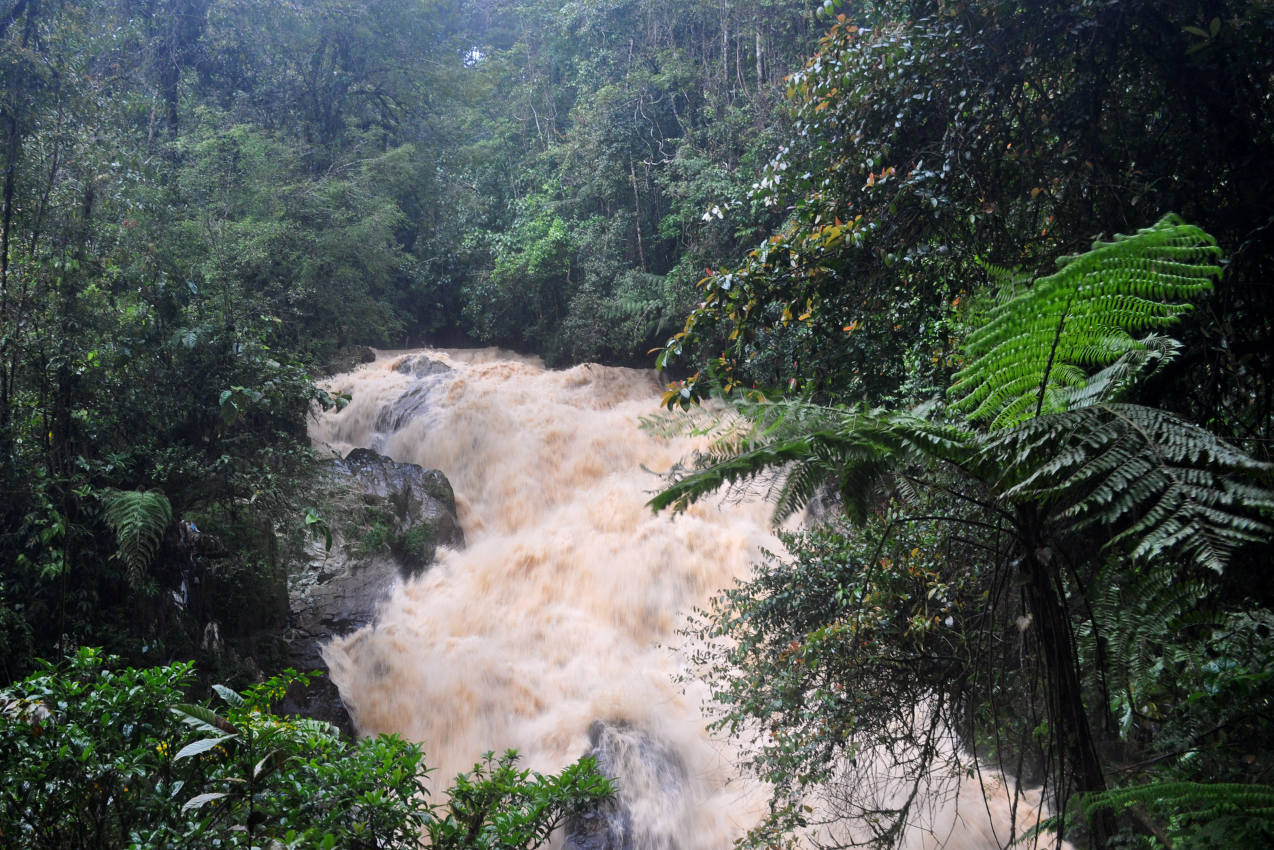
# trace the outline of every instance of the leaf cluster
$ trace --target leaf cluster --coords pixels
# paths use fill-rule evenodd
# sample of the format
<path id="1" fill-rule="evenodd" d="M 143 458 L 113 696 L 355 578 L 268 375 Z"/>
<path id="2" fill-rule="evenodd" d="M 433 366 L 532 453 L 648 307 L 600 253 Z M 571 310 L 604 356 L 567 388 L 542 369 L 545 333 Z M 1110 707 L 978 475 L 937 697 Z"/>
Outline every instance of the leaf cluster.
<path id="1" fill-rule="evenodd" d="M 153 560 L 162 538 L 172 520 L 172 507 L 167 498 L 159 491 L 129 491 L 107 490 L 98 495 L 104 505 L 104 518 L 116 535 L 118 546 L 116 557 L 124 563 L 134 584 L 139 583 L 140 577 Z"/>
<path id="2" fill-rule="evenodd" d="M 707 349 L 682 399 L 706 395 L 720 379 L 878 403 L 916 386 L 943 385 L 949 374 L 951 312 L 984 280 L 987 263 L 1039 276 L 1058 255 L 1080 251 L 1096 234 L 1126 232 L 1175 208 L 1213 234 L 1233 254 L 1209 312 L 1216 320 L 1188 332 L 1192 393 L 1165 396 L 1197 422 L 1218 414 L 1222 434 L 1268 436 L 1269 360 L 1238 366 L 1246 353 L 1266 349 L 1268 231 L 1263 203 L 1269 183 L 1245 183 L 1246 163 L 1269 156 L 1270 116 L 1263 106 L 1270 60 L 1262 45 L 1273 23 L 1268 10 L 1238 0 L 1203 9 L 1195 2 L 1014 4 L 988 0 L 899 2 L 837 6 L 815 52 L 786 82 L 792 126 L 752 185 L 751 204 L 785 213 L 785 220 L 755 241 L 753 252 L 700 280 L 700 305 L 689 313 L 682 332 L 664 339 L 660 363 L 674 364 Z M 1213 103 L 1210 119 L 1200 121 L 1192 104 Z"/>
<path id="3" fill-rule="evenodd" d="M 192 663 L 147 669 L 120 668 L 99 650 L 83 649 L 62 668 L 46 663 L 42 671 L 0 692 L 0 766 L 7 779 L 0 801 L 0 833 L 9 845 L 33 848 L 179 848 L 280 846 L 301 849 L 416 847 L 424 834 L 438 847 L 526 850 L 542 845 L 562 819 L 610 796 L 612 787 L 586 759 L 551 777 L 516 769 L 516 752 L 497 758 L 488 753 L 472 772 L 456 778 L 447 805 L 430 803 L 422 748 L 391 735 L 350 742 L 322 721 L 276 715 L 268 711 L 292 683 L 308 677 L 289 671 L 241 694 L 223 686 L 213 687 L 223 708 L 184 701 L 193 681 Z"/>

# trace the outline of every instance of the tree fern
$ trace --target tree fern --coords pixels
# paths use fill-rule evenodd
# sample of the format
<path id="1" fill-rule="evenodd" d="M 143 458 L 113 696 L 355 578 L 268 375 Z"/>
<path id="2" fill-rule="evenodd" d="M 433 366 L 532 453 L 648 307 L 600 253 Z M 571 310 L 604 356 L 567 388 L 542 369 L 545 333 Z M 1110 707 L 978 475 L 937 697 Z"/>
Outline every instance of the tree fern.
<path id="1" fill-rule="evenodd" d="M 172 509 L 169 500 L 159 490 L 139 491 L 125 491 L 110 489 L 100 493 L 105 519 L 116 535 L 117 549 L 114 557 L 123 562 L 131 582 L 138 583 L 154 558 L 165 531 L 172 519 Z"/>
<path id="2" fill-rule="evenodd" d="M 1234 548 L 1243 543 L 1268 538 L 1274 528 L 1261 514 L 1274 509 L 1274 495 L 1263 483 L 1273 466 L 1256 460 L 1207 431 L 1164 411 L 1131 404 L 1101 404 L 1046 416 L 988 435 L 981 442 L 978 462 L 1006 500 L 1015 503 L 1033 503 L 1050 507 L 1056 518 L 1075 527 L 1100 526 L 1109 530 L 1108 545 L 1127 544 L 1134 558 L 1149 560 L 1174 551 L 1201 565 L 1221 572 Z"/>
<path id="3" fill-rule="evenodd" d="M 1037 415 L 1065 410 L 1090 379 L 1089 370 L 1104 368 L 1154 346 L 1151 340 L 1133 337 L 1171 324 L 1191 308 L 1188 300 L 1210 289 L 1212 279 L 1219 274 L 1219 250 L 1210 235 L 1170 214 L 1153 226 L 1106 243 L 1097 242 L 1088 253 L 1059 260 L 1060 270 L 993 307 L 980 325 L 962 342 L 967 364 L 958 372 L 949 393 L 953 409 L 993 428 L 1006 427 Z"/>
<path id="4" fill-rule="evenodd" d="M 1088 817 L 1104 811 L 1119 813 L 1135 807 L 1146 810 L 1162 819 L 1165 839 L 1173 843 L 1168 846 L 1215 847 L 1250 847 L 1267 846 L 1274 837 L 1274 786 L 1259 784 L 1162 781 L 1081 795 L 1075 802 Z"/>
<path id="5" fill-rule="evenodd" d="M 1079 603 L 1067 573 L 1100 556 L 1093 540 L 1131 554 L 1122 569 L 1149 574 L 1153 563 L 1159 587 L 1186 590 L 1177 580 L 1183 560 L 1221 573 L 1240 545 L 1274 536 L 1273 465 L 1257 461 L 1206 430 L 1165 411 L 1119 401 L 1140 378 L 1174 359 L 1179 345 L 1155 332 L 1179 318 L 1219 273 L 1217 248 L 1210 236 L 1170 215 L 1154 226 L 1063 261 L 1058 272 L 1019 292 L 1007 290 L 963 343 L 964 365 L 948 395 L 948 405 L 904 411 L 834 408 L 793 401 L 740 406 L 747 428 L 732 429 L 696 458 L 693 471 L 675 470 L 669 487 L 651 501 L 651 506 L 682 508 L 722 486 L 737 487 L 763 482 L 780 518 L 806 502 L 829 479 L 837 482 L 850 518 L 864 520 L 882 484 L 895 480 L 955 494 L 986 513 L 983 517 L 949 516 L 1007 534 L 985 540 L 999 571 L 1010 567 L 1030 616 L 1024 620 L 1039 651 L 1059 793 L 1086 791 L 1093 810 L 1119 809 L 1143 801 L 1142 792 L 1122 789 L 1100 796 L 1106 784 L 1076 656 L 1097 660 L 1097 633 L 1075 628 L 1089 615 L 1095 625 L 1119 620 L 1119 612 Z M 1151 791 L 1190 815 L 1219 811 L 1194 804 L 1215 793 L 1263 807 L 1265 790 L 1161 784 Z M 1146 678 L 1137 633 L 1117 628 L 1105 634 L 1116 657 L 1113 684 L 1129 688 Z M 1188 611 L 1189 597 L 1165 592 L 1139 610 L 1169 629 Z M 1110 814 L 1097 814 L 1093 832 L 1108 835 L 1115 829 Z"/>
<path id="6" fill-rule="evenodd" d="M 1138 786 L 1119 788 L 1086 796 L 1085 804 L 1089 809 L 1106 808 L 1125 808 L 1134 804 L 1167 805 L 1178 811 L 1184 810 L 1196 812 L 1226 808 L 1254 817 L 1274 820 L 1274 786 L 1254 784 L 1232 783 L 1162 782 Z"/>

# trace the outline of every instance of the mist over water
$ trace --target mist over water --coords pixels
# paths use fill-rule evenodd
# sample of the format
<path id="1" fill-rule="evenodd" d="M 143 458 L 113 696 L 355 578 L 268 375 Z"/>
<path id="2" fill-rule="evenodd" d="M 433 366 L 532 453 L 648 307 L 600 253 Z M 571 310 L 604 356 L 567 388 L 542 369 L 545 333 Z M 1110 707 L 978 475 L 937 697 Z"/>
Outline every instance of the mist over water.
<path id="1" fill-rule="evenodd" d="M 678 759 L 674 786 L 634 760 L 624 790 L 639 826 L 636 846 L 653 850 L 723 850 L 765 814 L 767 790 L 736 772 L 731 746 L 706 734 L 702 709 L 706 687 L 674 681 L 689 668 L 677 630 L 686 613 L 747 572 L 763 547 L 778 550 L 768 524 L 769 506 L 706 500 L 680 516 L 652 513 L 645 505 L 665 470 L 694 451 L 691 439 L 660 439 L 639 429 L 639 418 L 656 411 L 659 386 L 651 372 L 589 365 L 549 372 L 534 360 L 490 349 L 381 353 L 376 362 L 330 380 L 328 388 L 354 397 L 345 411 L 321 415 L 310 431 L 316 445 L 342 455 L 362 445 L 404 462 L 442 470 L 452 483 L 468 544 L 464 551 L 440 550 L 438 564 L 396 591 L 373 626 L 331 642 L 324 656 L 362 734 L 393 732 L 423 743 L 439 788 L 489 750 L 518 749 L 527 768 L 556 772 L 586 752 L 594 720 L 637 730 Z M 991 848 L 1009 834 L 1005 827 L 992 832 L 981 796 L 962 788 L 963 810 L 940 818 L 941 828 L 911 836 L 907 847 Z"/>

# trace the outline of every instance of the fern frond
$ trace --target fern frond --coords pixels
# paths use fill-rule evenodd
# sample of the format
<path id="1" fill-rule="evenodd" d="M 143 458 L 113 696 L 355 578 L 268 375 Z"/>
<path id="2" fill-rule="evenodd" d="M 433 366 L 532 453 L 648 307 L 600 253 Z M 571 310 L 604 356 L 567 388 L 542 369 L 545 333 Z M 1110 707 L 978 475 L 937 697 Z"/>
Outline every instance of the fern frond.
<path id="1" fill-rule="evenodd" d="M 1152 334 L 1138 341 L 1138 346 L 1118 358 L 1114 362 L 1078 383 L 1064 394 L 1063 409 L 1069 409 L 1118 400 L 1135 383 L 1154 374 L 1177 357 L 1181 348 L 1180 343 L 1167 336 Z"/>
<path id="2" fill-rule="evenodd" d="M 1168 781 L 1115 789 L 1083 795 L 1079 803 L 1090 814 L 1104 809 L 1120 812 L 1134 805 L 1142 805 L 1164 814 L 1173 815 L 1188 814 L 1205 817 L 1228 814 L 1265 820 L 1274 819 L 1274 786 L 1256 784 Z"/>
<path id="3" fill-rule="evenodd" d="M 663 305 L 659 298 L 643 297 L 639 294 L 629 293 L 615 297 L 604 305 L 602 311 L 604 318 L 622 320 L 631 318 L 644 319 L 659 312 Z"/>
<path id="4" fill-rule="evenodd" d="M 636 324 L 644 335 L 653 333 L 666 326 L 669 320 L 678 316 L 673 301 L 669 300 L 664 290 L 665 277 L 630 269 L 616 278 L 613 283 L 613 293 L 602 304 L 601 312 L 605 318 L 619 322 L 631 322 Z"/>
<path id="5" fill-rule="evenodd" d="M 1259 784 L 1162 781 L 1077 795 L 1072 802 L 1085 815 L 1092 816 L 1104 811 L 1122 813 L 1135 806 L 1161 819 L 1169 846 L 1211 847 L 1232 846 L 1268 846 L 1268 839 L 1274 832 L 1274 786 Z M 1025 838 L 1060 829 L 1064 819 L 1056 815 L 1042 820 Z M 1229 820 L 1231 829 L 1238 826 L 1233 832 L 1215 830 L 1216 823 Z M 1200 843 L 1196 839 L 1208 833 L 1212 833 Z M 1231 843 L 1236 838 L 1244 843 Z"/>
<path id="6" fill-rule="evenodd" d="M 1162 352 L 1158 337 L 1134 338 L 1170 324 L 1192 308 L 1188 300 L 1210 289 L 1213 278 L 1219 275 L 1219 249 L 1210 235 L 1170 214 L 1152 227 L 1095 246 L 1084 254 L 1059 260 L 1060 270 L 989 309 L 983 323 L 965 338 L 966 365 L 958 372 L 949 393 L 953 409 L 994 429 L 1012 426 L 1039 414 L 1058 412 L 1093 399 L 1088 389 L 1099 376 L 1107 394 L 1119 385 L 1115 377 L 1128 377 L 1130 367 L 1147 353 Z M 1124 366 L 1112 373 L 1089 375 L 1124 361 Z"/>
<path id="7" fill-rule="evenodd" d="M 1057 519 L 1079 528 L 1097 524 L 1117 531 L 1107 545 L 1129 543 L 1133 558 L 1148 560 L 1173 551 L 1203 566 L 1222 572 L 1232 551 L 1242 543 L 1267 539 L 1274 529 L 1268 518 L 1274 510 L 1274 494 L 1265 483 L 1274 466 L 1254 459 L 1211 433 L 1166 411 L 1129 404 L 1103 404 L 1045 416 L 986 436 L 978 459 L 983 469 L 1002 471 L 995 482 L 1003 497 L 1013 502 L 1029 502 L 1051 506 Z"/>
<path id="8" fill-rule="evenodd" d="M 1188 629 L 1205 629 L 1209 634 L 1220 628 L 1222 621 L 1212 601 L 1214 596 L 1208 582 L 1183 570 L 1138 569 L 1123 559 L 1111 559 L 1091 582 L 1090 617 L 1077 631 L 1077 647 L 1085 668 L 1102 671 L 1112 710 L 1126 738 L 1136 720 L 1135 711 L 1161 686 L 1166 648 L 1180 645 L 1180 635 Z M 1205 661 L 1202 650 L 1198 662 Z"/>
<path id="9" fill-rule="evenodd" d="M 940 460 L 964 461 L 970 455 L 972 435 L 956 427 L 939 424 L 905 413 L 863 409 L 847 410 L 820 407 L 804 402 L 785 401 L 754 405 L 745 415 L 754 427 L 739 438 L 697 456 L 694 471 L 680 477 L 648 503 L 656 510 L 671 506 L 677 512 L 723 487 L 742 485 L 769 473 L 778 475 L 777 483 L 768 488 L 768 497 L 776 502 L 775 519 L 780 520 L 805 506 L 823 484 L 830 480 L 837 482 L 848 514 L 853 520 L 865 519 L 871 498 L 885 478 L 907 463 Z"/>
<path id="10" fill-rule="evenodd" d="M 124 491 L 109 489 L 98 494 L 104 509 L 104 518 L 116 535 L 117 549 L 114 557 L 124 563 L 130 581 L 135 584 L 140 582 L 142 576 L 153 560 L 168 524 L 172 521 L 172 510 L 170 502 L 163 493 L 157 490 L 141 491 Z"/>

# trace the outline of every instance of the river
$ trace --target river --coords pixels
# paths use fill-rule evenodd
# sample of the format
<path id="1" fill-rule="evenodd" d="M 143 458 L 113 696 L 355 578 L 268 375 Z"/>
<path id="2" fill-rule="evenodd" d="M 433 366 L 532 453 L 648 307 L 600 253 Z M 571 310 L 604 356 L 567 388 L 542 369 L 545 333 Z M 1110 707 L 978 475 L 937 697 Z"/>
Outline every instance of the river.
<path id="1" fill-rule="evenodd" d="M 621 781 L 640 834 L 634 846 L 670 850 L 725 850 L 766 811 L 766 790 L 736 771 L 732 745 L 706 733 L 703 707 L 707 689 L 695 682 L 679 630 L 686 613 L 744 574 L 763 548 L 778 547 L 768 523 L 769 505 L 706 499 L 681 515 L 654 514 L 644 504 L 660 484 L 659 472 L 690 455 L 697 444 L 690 438 L 662 439 L 639 427 L 640 418 L 656 412 L 660 387 L 652 372 L 586 364 L 562 371 L 547 370 L 536 360 L 488 349 L 381 352 L 375 362 L 329 381 L 328 390 L 353 396 L 345 410 L 321 415 L 311 428 L 316 446 L 342 455 L 357 446 L 444 472 L 453 485 L 468 546 L 460 551 L 442 550 L 436 566 L 398 589 L 373 626 L 331 642 L 324 656 L 361 733 L 394 732 L 422 743 L 443 787 L 487 750 L 518 749 L 527 768 L 555 773 L 588 750 L 590 724 L 600 721 L 636 730 L 675 754 L 681 765 L 675 794 L 659 793 L 659 777 L 634 771 Z M 996 847 L 981 797 L 965 788 L 963 812 L 940 813 L 937 830 L 917 830 L 906 846 Z"/>

